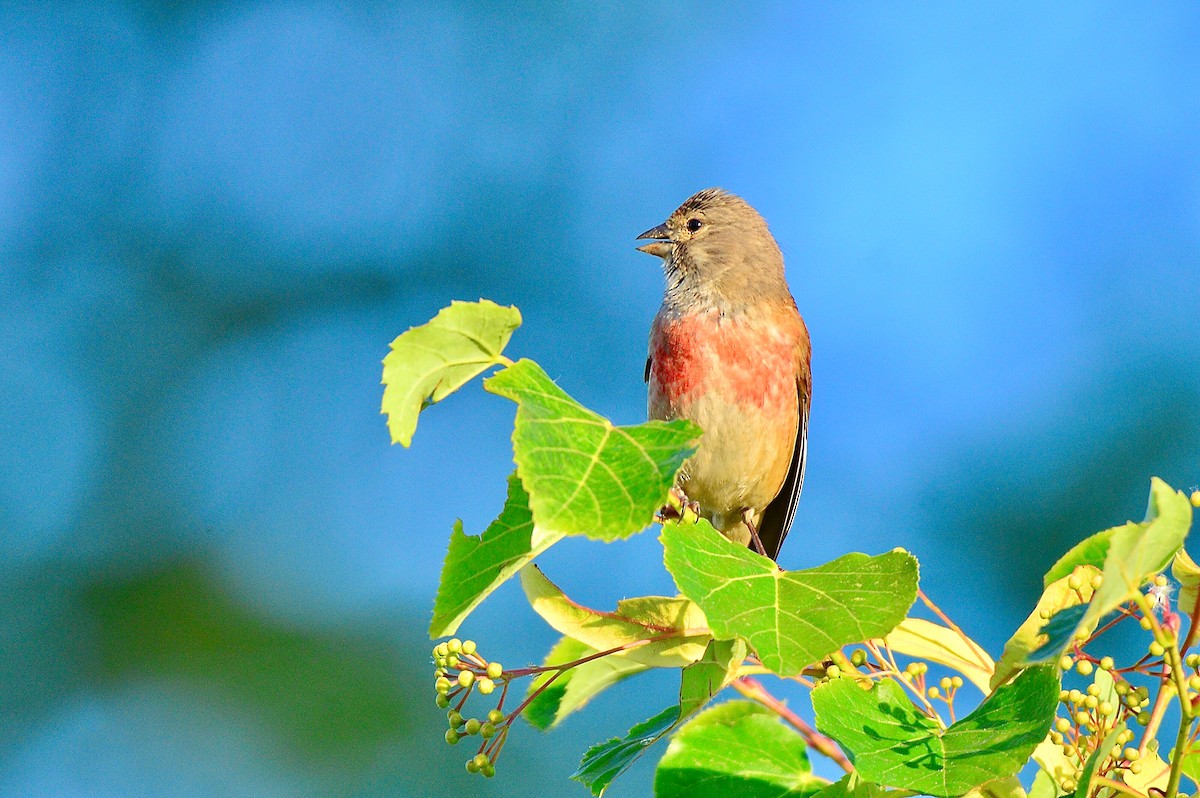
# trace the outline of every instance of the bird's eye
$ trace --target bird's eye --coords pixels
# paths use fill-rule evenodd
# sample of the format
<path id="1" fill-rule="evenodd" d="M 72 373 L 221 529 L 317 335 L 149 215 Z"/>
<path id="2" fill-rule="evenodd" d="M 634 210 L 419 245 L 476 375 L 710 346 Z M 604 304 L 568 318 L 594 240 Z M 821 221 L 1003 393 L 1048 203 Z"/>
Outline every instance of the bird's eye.
<path id="1" fill-rule="evenodd" d="M 693 233 L 697 231 L 701 228 L 703 224 L 700 220 L 696 218 L 688 219 L 687 226 L 686 224 L 688 230 Z"/>

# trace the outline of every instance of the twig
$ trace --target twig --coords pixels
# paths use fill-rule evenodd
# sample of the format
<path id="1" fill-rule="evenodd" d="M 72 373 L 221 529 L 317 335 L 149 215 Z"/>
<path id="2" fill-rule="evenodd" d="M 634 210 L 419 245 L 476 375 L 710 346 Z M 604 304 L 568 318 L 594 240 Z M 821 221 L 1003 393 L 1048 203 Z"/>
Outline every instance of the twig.
<path id="1" fill-rule="evenodd" d="M 744 677 L 734 681 L 732 685 L 739 693 L 773 711 L 798 731 L 810 747 L 834 761 L 847 773 L 854 773 L 854 766 L 833 740 L 821 734 L 788 708 L 784 703 L 769 693 L 758 681 L 748 677 Z"/>

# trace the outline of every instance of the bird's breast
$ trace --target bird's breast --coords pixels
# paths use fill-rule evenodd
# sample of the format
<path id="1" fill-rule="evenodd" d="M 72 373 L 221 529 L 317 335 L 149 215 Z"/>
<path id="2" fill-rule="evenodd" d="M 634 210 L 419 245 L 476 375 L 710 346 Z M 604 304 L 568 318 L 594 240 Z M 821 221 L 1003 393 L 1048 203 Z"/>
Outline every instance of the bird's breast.
<path id="1" fill-rule="evenodd" d="M 651 415 L 658 418 L 689 417 L 688 407 L 713 392 L 726 401 L 746 411 L 771 415 L 780 414 L 793 415 L 796 411 L 796 362 L 799 331 L 789 317 L 774 318 L 770 312 L 738 318 L 724 317 L 715 309 L 689 313 L 661 312 L 652 329 L 650 348 Z"/>

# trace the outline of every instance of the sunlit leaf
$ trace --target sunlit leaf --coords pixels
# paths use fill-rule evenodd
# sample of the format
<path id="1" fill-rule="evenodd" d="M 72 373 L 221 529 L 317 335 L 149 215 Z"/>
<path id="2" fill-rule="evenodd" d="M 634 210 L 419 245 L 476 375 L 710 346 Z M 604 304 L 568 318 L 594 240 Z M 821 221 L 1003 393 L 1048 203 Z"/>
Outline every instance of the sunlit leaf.
<path id="1" fill-rule="evenodd" d="M 625 678 L 649 669 L 648 665 L 633 661 L 619 652 L 589 661 L 569 669 L 539 674 L 529 687 L 528 694 L 538 693 L 522 714 L 532 725 L 543 730 L 556 726 L 570 714 L 586 705 L 594 696 Z M 593 647 L 564 636 L 554 647 L 543 662 L 544 666 L 558 665 L 582 659 L 598 652 Z M 542 688 L 548 681 L 550 686 Z"/>
<path id="2" fill-rule="evenodd" d="M 432 638 L 454 634 L 467 616 L 493 591 L 537 556 L 564 536 L 535 527 L 528 505 L 528 496 L 514 473 L 509 479 L 507 500 L 499 517 L 479 536 L 465 535 L 460 521 L 455 524 L 442 570 L 429 631 Z"/>
<path id="3" fill-rule="evenodd" d="M 1129 522 L 1124 525 L 1104 530 L 1093 535 L 1080 542 L 1060 558 L 1043 577 L 1044 588 L 1048 588 L 1053 582 L 1070 575 L 1077 566 L 1086 565 L 1099 569 L 1103 568 L 1113 536 L 1122 528 L 1139 525 Z"/>
<path id="4" fill-rule="evenodd" d="M 1086 610 L 1084 606 L 1092 595 L 1091 579 L 1101 572 L 1092 566 L 1080 566 L 1080 589 L 1072 590 L 1068 585 L 1069 576 L 1061 578 L 1046 588 L 1034 609 L 1005 645 L 991 681 L 992 690 L 1006 681 L 1022 668 L 1034 652 L 1054 641 L 1056 650 L 1051 652 L 1051 658 L 1056 658 L 1061 650 L 1057 648 L 1060 640 L 1051 641 L 1046 628 L 1047 622 L 1065 610 L 1072 609 L 1077 615 L 1059 633 L 1066 637 L 1060 642 L 1064 645 L 1074 633 L 1080 619 Z M 1055 626 L 1050 632 L 1058 631 Z"/>
<path id="5" fill-rule="evenodd" d="M 811 694 L 818 728 L 844 746 L 862 777 L 877 783 L 946 798 L 960 796 L 973 788 L 1017 773 L 1046 733 L 1057 706 L 1059 683 L 1056 669 L 1050 665 L 1026 669 L 987 698 L 975 711 L 943 731 L 935 721 L 916 708 L 895 680 L 883 680 L 867 692 L 853 679 L 837 679 L 817 687 Z"/>
<path id="6" fill-rule="evenodd" d="M 1101 763 L 1106 759 L 1117 742 L 1118 735 L 1124 730 L 1124 724 L 1119 724 L 1104 737 L 1099 745 L 1088 758 L 1077 777 L 1077 788 L 1075 792 L 1075 798 L 1088 798 L 1092 795 L 1093 787 L 1093 778 L 1098 775 Z"/>
<path id="7" fill-rule="evenodd" d="M 739 636 L 747 639 L 765 667 L 782 675 L 793 675 L 845 644 L 886 636 L 903 618 L 915 600 L 918 576 L 916 559 L 901 549 L 874 557 L 853 553 L 816 568 L 791 572 L 781 570 L 772 561 L 724 538 L 705 520 L 695 524 L 667 523 L 662 532 L 666 564 L 681 592 L 700 604 L 717 639 Z"/>
<path id="8" fill-rule="evenodd" d="M 1179 609 L 1191 616 L 1195 614 L 1200 583 L 1200 568 L 1182 547 L 1177 553 L 1172 563 L 1172 574 L 1180 584 L 1180 589 L 1177 602 Z"/>
<path id="9" fill-rule="evenodd" d="M 570 777 L 586 785 L 594 796 L 601 796 L 612 781 L 632 764 L 648 748 L 668 733 L 679 721 L 680 709 L 677 705 L 664 710 L 648 720 L 633 726 L 625 736 L 592 746 L 584 755 L 579 767 Z"/>
<path id="10" fill-rule="evenodd" d="M 611 541 L 641 531 L 653 521 L 655 513 L 665 505 L 678 468 L 694 450 L 701 430 L 688 421 L 652 421 L 634 426 L 620 427 L 576 402 L 550 379 L 538 364 L 524 359 L 485 380 L 485 389 L 518 403 L 513 439 L 515 460 L 537 527 L 565 534 L 581 534 L 596 539 Z"/>
<path id="11" fill-rule="evenodd" d="M 534 566 L 530 565 L 521 570 L 521 582 L 531 607 L 556 631 L 580 641 L 599 651 L 607 650 L 648 640 L 652 641 L 628 650 L 624 655 L 631 660 L 655 667 L 678 667 L 692 663 L 700 658 L 712 637 L 703 613 L 695 603 L 686 598 L 646 597 L 621 600 L 614 612 L 602 612 L 590 609 L 572 601 Z"/>
<path id="12" fill-rule="evenodd" d="M 410 329 L 393 340 L 389 354 L 384 358 L 382 382 L 385 387 L 380 411 L 388 416 L 387 422 L 393 443 L 410 445 L 420 411 L 430 404 L 438 402 L 487 369 L 503 362 L 502 351 L 522 319 L 516 307 L 503 307 L 487 300 L 476 302 L 456 301 L 442 310 L 428 323 Z"/>
<path id="13" fill-rule="evenodd" d="M 797 798 L 814 795 L 827 781 L 812 774 L 803 737 L 781 722 L 777 715 L 757 704 L 745 701 L 733 701 L 708 709 L 685 724 L 673 737 L 666 753 L 658 764 L 654 784 L 655 798 Z"/>
<path id="14" fill-rule="evenodd" d="M 706 704 L 725 687 L 731 683 L 749 651 L 745 640 L 736 639 L 720 641 L 710 641 L 702 657 L 682 671 L 680 698 L 681 717 L 687 717 Z"/>
<path id="15" fill-rule="evenodd" d="M 989 682 L 994 672 L 995 664 L 989 655 L 976 645 L 971 645 L 956 632 L 944 626 L 920 618 L 906 618 L 885 638 L 888 645 L 893 651 L 910 656 L 918 660 L 937 663 L 956 670 L 986 694 L 991 690 Z"/>

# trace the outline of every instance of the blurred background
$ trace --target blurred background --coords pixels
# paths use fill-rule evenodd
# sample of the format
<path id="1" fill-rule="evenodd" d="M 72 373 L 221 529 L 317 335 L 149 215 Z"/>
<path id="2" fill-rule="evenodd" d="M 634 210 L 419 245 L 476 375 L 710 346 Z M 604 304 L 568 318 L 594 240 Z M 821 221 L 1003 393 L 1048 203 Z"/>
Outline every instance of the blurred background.
<path id="1" fill-rule="evenodd" d="M 510 466 L 511 404 L 474 386 L 423 415 L 412 449 L 391 448 L 380 409 L 380 361 L 393 337 L 457 297 L 518 304 L 525 318 L 509 354 L 537 358 L 568 392 L 623 424 L 643 420 L 645 335 L 662 293 L 658 261 L 634 251 L 634 239 L 698 189 L 715 184 L 744 195 L 771 222 L 814 342 L 815 389 L 807 486 L 782 564 L 807 568 L 849 551 L 909 547 L 921 559 L 924 589 L 994 654 L 1034 603 L 1044 570 L 1079 537 L 1142 514 L 1152 474 L 1185 489 L 1200 481 L 1200 20 L 1193 5 L 739 5 L 550 3 L 503 9 L 487 4 L 100 2 L 9 6 L 0 12 L 0 703 L 0 794 L 16 796 L 270 796 L 585 795 L 568 777 L 586 747 L 673 703 L 674 674 L 653 674 L 619 686 L 551 735 L 520 728 L 490 783 L 463 772 L 468 750 L 443 744 L 444 717 L 432 702 L 426 623 L 453 519 L 475 534 L 499 511 Z M 616 545 L 569 539 L 543 560 L 547 572 L 577 598 L 606 607 L 622 596 L 673 591 L 653 532 Z M 488 657 L 511 665 L 539 660 L 555 638 L 507 584 L 463 628 Z M 648 794 L 654 754 L 609 792 L 616 797 Z"/>

